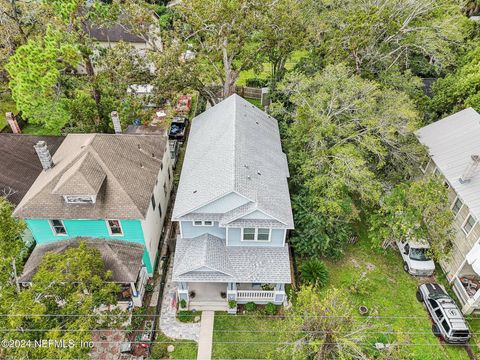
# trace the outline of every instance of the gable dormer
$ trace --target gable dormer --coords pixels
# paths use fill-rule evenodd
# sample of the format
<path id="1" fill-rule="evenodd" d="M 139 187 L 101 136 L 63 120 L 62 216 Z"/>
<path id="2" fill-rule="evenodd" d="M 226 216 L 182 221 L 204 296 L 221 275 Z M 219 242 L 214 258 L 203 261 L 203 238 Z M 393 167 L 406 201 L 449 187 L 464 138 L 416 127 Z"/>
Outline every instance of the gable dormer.
<path id="1" fill-rule="evenodd" d="M 106 174 L 100 164 L 90 152 L 86 152 L 63 174 L 54 188 L 52 193 L 63 197 L 66 203 L 73 204 L 82 204 L 95 203 L 98 194 L 106 178 Z"/>

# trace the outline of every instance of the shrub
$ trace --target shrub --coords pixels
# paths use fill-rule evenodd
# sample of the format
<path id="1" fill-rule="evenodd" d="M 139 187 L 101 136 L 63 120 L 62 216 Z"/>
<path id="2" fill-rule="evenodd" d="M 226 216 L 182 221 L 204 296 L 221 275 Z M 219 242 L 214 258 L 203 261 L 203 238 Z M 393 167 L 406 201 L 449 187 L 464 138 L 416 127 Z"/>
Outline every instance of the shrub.
<path id="1" fill-rule="evenodd" d="M 245 310 L 249 312 L 254 311 L 256 308 L 256 304 L 253 302 L 249 302 L 245 304 Z"/>
<path id="2" fill-rule="evenodd" d="M 250 78 L 246 79 L 246 83 L 245 81 L 247 87 L 254 87 L 259 88 L 263 87 L 268 86 L 268 80 L 263 79 L 256 77 L 252 78 Z"/>
<path id="3" fill-rule="evenodd" d="M 144 321 L 148 318 L 146 314 L 147 312 L 146 308 L 142 307 L 134 308 L 134 309 L 132 313 L 132 319 L 131 323 L 132 329 L 138 329 L 142 326 Z"/>
<path id="4" fill-rule="evenodd" d="M 154 285 L 150 283 L 148 283 L 147 285 L 146 283 L 145 290 L 147 292 L 153 292 L 154 288 Z"/>
<path id="5" fill-rule="evenodd" d="M 228 303 L 229 308 L 232 309 L 236 307 L 237 306 L 237 302 L 234 300 L 229 300 Z"/>
<path id="6" fill-rule="evenodd" d="M 187 307 L 187 303 L 185 299 L 182 299 L 180 302 L 180 306 L 181 308 L 185 308 Z"/>
<path id="7" fill-rule="evenodd" d="M 271 303 L 267 303 L 264 309 L 266 314 L 269 315 L 275 315 L 277 311 L 277 306 L 275 304 Z"/>
<path id="8" fill-rule="evenodd" d="M 179 311 L 177 315 L 178 320 L 181 322 L 194 322 L 194 319 L 196 315 L 191 311 Z"/>
<path id="9" fill-rule="evenodd" d="M 313 285 L 317 285 L 323 288 L 327 284 L 328 280 L 328 270 L 325 264 L 321 261 L 317 259 L 311 259 L 302 263 L 300 267 L 301 278 L 303 282 L 309 284 Z"/>

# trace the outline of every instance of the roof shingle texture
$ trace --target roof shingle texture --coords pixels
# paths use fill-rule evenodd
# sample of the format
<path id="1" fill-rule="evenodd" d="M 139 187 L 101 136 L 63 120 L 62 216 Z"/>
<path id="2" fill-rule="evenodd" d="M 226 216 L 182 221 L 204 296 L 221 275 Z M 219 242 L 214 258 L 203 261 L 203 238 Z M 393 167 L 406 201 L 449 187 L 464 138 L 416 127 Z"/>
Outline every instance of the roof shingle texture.
<path id="1" fill-rule="evenodd" d="M 7 199 L 15 205 L 18 205 L 38 176 L 42 171 L 42 167 L 37 154 L 33 146 L 39 141 L 45 141 L 51 154 L 54 155 L 58 148 L 63 141 L 65 137 L 49 136 L 43 136 L 16 134 L 2 134 L 0 136 L 0 151 L 1 155 L 0 166 L 0 195 L 4 195 L 3 191 L 7 192 L 11 189 L 14 193 Z"/>
<path id="2" fill-rule="evenodd" d="M 66 138 L 53 157 L 54 167 L 48 170 L 42 171 L 14 212 L 15 216 L 24 218 L 55 219 L 144 219 L 150 203 L 150 198 L 153 192 L 160 168 L 167 141 L 165 136 L 155 135 L 69 134 Z M 70 191 L 75 191 L 75 182 L 70 182 L 69 170 L 73 167 L 76 171 L 81 170 L 79 178 L 87 176 L 91 187 L 96 189 L 102 178 L 102 171 L 106 174 L 94 204 L 66 204 L 62 196 L 54 193 L 62 190 L 63 184 Z M 86 162 L 81 160 L 86 156 L 92 161 Z M 67 176 L 65 181 L 61 182 L 63 176 Z"/>
<path id="3" fill-rule="evenodd" d="M 225 240 L 209 234 L 205 234 L 195 238 L 177 238 L 172 281 L 199 282 L 238 282 L 249 283 L 253 282 L 264 283 L 291 283 L 289 253 L 288 246 L 280 247 L 236 246 L 226 246 Z"/>
<path id="4" fill-rule="evenodd" d="M 78 237 L 73 239 L 58 241 L 40 245 L 37 245 L 26 263 L 22 274 L 19 278 L 19 282 L 30 282 L 37 270 L 45 254 L 49 252 L 62 253 L 66 250 L 73 247 L 78 247 L 81 241 L 85 242 L 88 247 L 92 247 L 99 250 L 105 265 L 106 270 L 112 270 L 112 282 L 124 283 L 135 282 L 142 266 L 142 259 L 144 251 L 143 245 L 129 242 L 112 240 Z"/>
<path id="5" fill-rule="evenodd" d="M 468 207 L 475 217 L 480 220 L 480 173 L 475 174 L 471 180 L 462 184 L 459 180 L 462 175 L 471 161 L 471 155 L 475 154 L 480 155 L 480 115 L 473 108 L 468 108 L 443 119 L 433 123 L 418 130 L 416 134 L 420 142 L 428 147 L 429 153 L 438 168 L 448 181 L 457 194 Z"/>
<path id="6" fill-rule="evenodd" d="M 276 120 L 239 96 L 235 94 L 193 119 L 172 218 L 177 219 L 201 207 L 234 191 L 244 196 L 254 204 L 253 208 L 257 208 L 284 224 L 289 228 L 293 228 L 293 220 L 287 179 L 289 175 L 286 156 L 282 151 L 278 124 Z"/>

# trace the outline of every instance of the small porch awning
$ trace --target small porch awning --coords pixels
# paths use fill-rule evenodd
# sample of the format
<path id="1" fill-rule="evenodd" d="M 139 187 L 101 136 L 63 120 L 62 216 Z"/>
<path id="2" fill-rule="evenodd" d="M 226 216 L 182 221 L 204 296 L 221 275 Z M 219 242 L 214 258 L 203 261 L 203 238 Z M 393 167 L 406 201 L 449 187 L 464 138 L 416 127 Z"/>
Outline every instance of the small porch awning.
<path id="1" fill-rule="evenodd" d="M 78 247 L 81 241 L 85 242 L 88 247 L 93 247 L 100 251 L 106 270 L 112 271 L 112 278 L 110 281 L 118 283 L 125 283 L 136 282 L 140 270 L 142 266 L 142 259 L 144 251 L 143 245 L 124 241 L 100 239 L 81 237 L 77 237 L 72 239 L 53 242 L 36 246 L 26 263 L 22 274 L 18 279 L 20 283 L 25 283 L 30 282 L 37 271 L 41 261 L 47 252 L 61 253 L 70 248 L 74 247 Z"/>
<path id="2" fill-rule="evenodd" d="M 478 274 L 480 275 L 480 244 L 477 242 L 466 256 L 467 263 L 471 265 L 472 269 Z"/>
<path id="3" fill-rule="evenodd" d="M 225 240 L 209 234 L 205 234 L 195 238 L 177 238 L 172 280 L 178 282 L 228 282 L 251 283 L 291 283 L 290 263 L 288 246 L 280 247 L 252 246 L 226 246 Z"/>

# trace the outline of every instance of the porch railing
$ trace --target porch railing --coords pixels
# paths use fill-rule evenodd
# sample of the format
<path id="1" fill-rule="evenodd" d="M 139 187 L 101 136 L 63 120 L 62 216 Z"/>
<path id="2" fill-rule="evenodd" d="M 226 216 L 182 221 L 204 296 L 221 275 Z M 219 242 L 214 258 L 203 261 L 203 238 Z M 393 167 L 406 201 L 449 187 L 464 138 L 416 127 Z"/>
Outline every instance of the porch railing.
<path id="1" fill-rule="evenodd" d="M 466 290 L 458 277 L 455 277 L 454 280 L 453 285 L 453 289 L 455 293 L 461 302 L 462 304 L 462 306 L 466 304 L 470 297 L 466 291 Z"/>
<path id="2" fill-rule="evenodd" d="M 237 300 L 257 300 L 264 301 L 273 300 L 274 298 L 274 291 L 252 290 L 237 290 Z"/>

